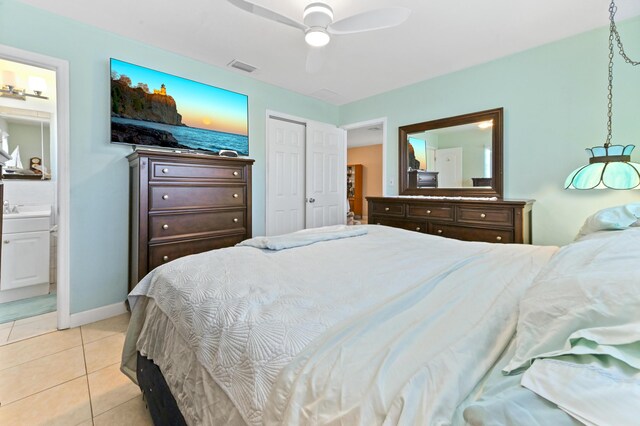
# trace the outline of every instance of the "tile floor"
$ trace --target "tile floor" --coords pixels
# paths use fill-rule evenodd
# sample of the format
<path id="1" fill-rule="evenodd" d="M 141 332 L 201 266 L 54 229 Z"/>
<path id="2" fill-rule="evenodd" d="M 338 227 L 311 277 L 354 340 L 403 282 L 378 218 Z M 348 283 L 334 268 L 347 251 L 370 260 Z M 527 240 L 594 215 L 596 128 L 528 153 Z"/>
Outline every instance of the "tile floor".
<path id="1" fill-rule="evenodd" d="M 119 371 L 120 360 L 129 313 L 69 330 L 56 331 L 0 346 L 0 425 L 25 426 L 45 425 L 50 426 L 126 425 L 144 426 L 152 424 L 138 387 Z"/>
<path id="2" fill-rule="evenodd" d="M 0 324 L 0 346 L 38 335 L 55 331 L 57 326 L 57 312 L 54 311 L 49 313 Z M 0 370 L 2 367 L 1 362 L 0 364 Z"/>

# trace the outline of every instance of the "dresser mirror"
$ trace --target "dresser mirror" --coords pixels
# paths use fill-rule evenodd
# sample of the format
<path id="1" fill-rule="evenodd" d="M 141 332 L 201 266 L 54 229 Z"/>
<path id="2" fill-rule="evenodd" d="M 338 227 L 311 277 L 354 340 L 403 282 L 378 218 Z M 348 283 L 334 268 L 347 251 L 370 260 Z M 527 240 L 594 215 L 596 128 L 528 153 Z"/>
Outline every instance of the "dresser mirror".
<path id="1" fill-rule="evenodd" d="M 485 197 L 503 197 L 503 108 L 494 109 L 403 126 L 399 128 L 399 178 L 401 195 L 458 196 Z"/>

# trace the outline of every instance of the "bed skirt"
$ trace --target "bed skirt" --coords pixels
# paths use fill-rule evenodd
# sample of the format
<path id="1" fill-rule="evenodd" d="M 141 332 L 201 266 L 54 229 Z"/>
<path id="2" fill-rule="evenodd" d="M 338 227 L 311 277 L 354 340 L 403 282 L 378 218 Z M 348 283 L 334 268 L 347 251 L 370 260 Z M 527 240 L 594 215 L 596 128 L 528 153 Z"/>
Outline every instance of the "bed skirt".
<path id="1" fill-rule="evenodd" d="M 159 367 L 154 364 L 152 360 L 145 357 L 138 352 L 137 357 L 137 367 L 136 376 L 155 426 L 186 426 L 186 423 Z"/>

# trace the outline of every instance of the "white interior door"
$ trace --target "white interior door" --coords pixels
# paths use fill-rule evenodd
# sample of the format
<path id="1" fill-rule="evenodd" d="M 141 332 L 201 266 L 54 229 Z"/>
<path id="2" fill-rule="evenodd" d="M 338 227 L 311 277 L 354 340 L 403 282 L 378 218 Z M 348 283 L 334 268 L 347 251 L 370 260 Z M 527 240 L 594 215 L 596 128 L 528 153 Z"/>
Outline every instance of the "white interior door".
<path id="1" fill-rule="evenodd" d="M 269 117 L 267 124 L 268 138 L 267 147 L 267 212 L 266 235 L 277 235 L 297 231 L 305 228 L 305 125 Z"/>
<path id="2" fill-rule="evenodd" d="M 458 147 L 456 148 L 436 149 L 435 164 L 435 171 L 439 172 L 438 177 L 438 187 L 447 188 L 451 188 L 462 187 L 462 148 Z"/>
<path id="3" fill-rule="evenodd" d="M 323 123 L 309 122 L 307 126 L 306 163 L 306 227 L 309 228 L 346 223 L 346 131 L 331 125 Z"/>

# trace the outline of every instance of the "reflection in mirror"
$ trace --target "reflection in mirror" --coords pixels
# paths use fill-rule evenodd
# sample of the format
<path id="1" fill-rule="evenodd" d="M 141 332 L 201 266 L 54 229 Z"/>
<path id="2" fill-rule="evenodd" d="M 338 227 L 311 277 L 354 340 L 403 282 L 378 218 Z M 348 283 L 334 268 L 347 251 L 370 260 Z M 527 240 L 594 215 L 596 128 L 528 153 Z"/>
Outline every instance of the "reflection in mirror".
<path id="1" fill-rule="evenodd" d="M 425 187 L 454 188 L 477 187 L 491 187 L 492 127 L 492 120 L 455 126 L 409 134 L 407 150 L 408 158 L 409 186 L 418 188 Z"/>
<path id="2" fill-rule="evenodd" d="M 7 179 L 51 179 L 51 151 L 50 128 L 48 113 L 38 112 L 39 118 L 22 115 L 12 115 L 4 113 L 0 116 L 0 135 L 1 149 L 8 154 L 11 158 L 5 165 L 3 169 L 3 177 Z"/>
<path id="3" fill-rule="evenodd" d="M 460 196 L 493 196 L 502 197 L 502 112 L 502 107 L 496 109 L 478 112 L 403 126 L 399 128 L 399 141 L 400 195 Z"/>

